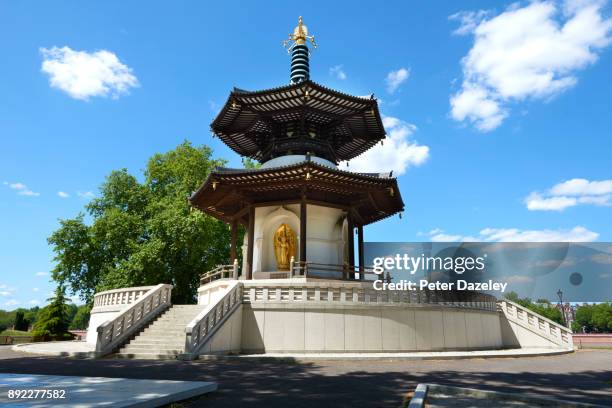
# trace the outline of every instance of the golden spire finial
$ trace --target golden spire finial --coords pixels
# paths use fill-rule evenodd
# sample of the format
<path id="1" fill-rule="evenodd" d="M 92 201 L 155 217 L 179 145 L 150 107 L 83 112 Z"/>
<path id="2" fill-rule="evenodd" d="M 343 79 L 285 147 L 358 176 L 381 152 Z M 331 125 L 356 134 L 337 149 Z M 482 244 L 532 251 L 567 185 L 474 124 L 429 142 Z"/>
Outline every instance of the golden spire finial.
<path id="1" fill-rule="evenodd" d="M 288 48 L 288 52 L 292 52 L 291 51 L 295 45 L 305 45 L 308 39 L 310 40 L 314 48 L 318 47 L 315 41 L 314 35 L 309 36 L 307 26 L 303 24 L 302 16 L 299 16 L 298 21 L 298 26 L 295 28 L 293 33 L 289 35 L 288 39 L 283 42 L 283 44 L 285 47 L 293 41 L 293 42 Z"/>

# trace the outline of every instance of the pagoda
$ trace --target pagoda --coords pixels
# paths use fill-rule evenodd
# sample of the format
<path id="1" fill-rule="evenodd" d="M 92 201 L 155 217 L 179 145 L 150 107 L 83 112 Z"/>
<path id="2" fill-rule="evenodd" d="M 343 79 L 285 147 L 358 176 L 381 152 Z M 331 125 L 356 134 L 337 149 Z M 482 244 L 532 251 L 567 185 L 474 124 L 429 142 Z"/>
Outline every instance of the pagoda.
<path id="1" fill-rule="evenodd" d="M 211 126 L 212 132 L 237 154 L 260 162 L 260 167 L 252 169 L 215 168 L 202 185 L 190 198 L 191 206 L 231 225 L 230 257 L 236 264 L 238 227 L 241 223 L 246 229 L 242 250 L 243 259 L 241 279 L 292 278 L 297 276 L 344 279 L 364 279 L 363 227 L 402 211 L 404 206 L 396 180 L 391 173 L 362 173 L 340 170 L 337 165 L 360 155 L 384 140 L 386 136 L 376 100 L 373 96 L 364 97 L 348 95 L 313 82 L 309 75 L 309 42 L 316 48 L 315 40 L 299 17 L 298 25 L 285 43 L 291 56 L 290 84 L 273 89 L 250 91 L 234 88 Z M 358 266 L 355 266 L 354 230 L 358 236 Z"/>

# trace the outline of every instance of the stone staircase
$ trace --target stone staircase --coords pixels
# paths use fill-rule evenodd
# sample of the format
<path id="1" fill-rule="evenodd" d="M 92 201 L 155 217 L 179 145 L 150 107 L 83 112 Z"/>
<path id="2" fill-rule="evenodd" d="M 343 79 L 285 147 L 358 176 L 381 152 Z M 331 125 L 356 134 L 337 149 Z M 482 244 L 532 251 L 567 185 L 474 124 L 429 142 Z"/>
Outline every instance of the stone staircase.
<path id="1" fill-rule="evenodd" d="M 173 305 L 150 324 L 136 335 L 133 339 L 120 348 L 114 357 L 125 358 L 150 359 L 174 359 L 184 352 L 185 340 L 185 328 L 193 318 L 194 318 L 207 306 L 197 305 Z"/>

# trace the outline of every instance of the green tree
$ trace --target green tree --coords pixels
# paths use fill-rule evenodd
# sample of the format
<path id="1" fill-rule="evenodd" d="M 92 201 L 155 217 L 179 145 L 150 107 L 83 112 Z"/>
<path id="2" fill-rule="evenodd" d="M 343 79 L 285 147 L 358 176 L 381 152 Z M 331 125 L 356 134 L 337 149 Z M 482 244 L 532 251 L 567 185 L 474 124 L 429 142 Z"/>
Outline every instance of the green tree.
<path id="1" fill-rule="evenodd" d="M 188 142 L 184 142 L 172 151 L 150 157 L 144 172 L 144 181 L 140 182 L 125 169 L 111 172 L 100 188 L 99 195 L 85 207 L 89 222 L 85 223 L 85 214 L 79 214 L 75 219 L 60 220 L 60 227 L 48 239 L 56 254 L 53 277 L 58 283 L 67 285 L 73 293 L 79 293 L 82 300 L 90 304 L 95 292 L 114 288 L 169 283 L 174 285 L 173 302 L 189 303 L 194 301 L 201 274 L 218 264 L 228 262 L 229 252 L 229 230 L 225 224 L 190 207 L 187 199 L 202 183 L 214 167 L 223 165 L 224 161 L 212 158 L 212 150 L 205 146 L 194 147 Z"/>
<path id="2" fill-rule="evenodd" d="M 512 291 L 506 294 L 505 298 L 522 306 L 551 320 L 562 325 L 564 325 L 563 319 L 560 310 L 553 306 L 548 300 L 542 299 L 538 299 L 537 303 L 532 302 L 530 298 L 526 297 L 521 299 L 516 292 Z"/>
<path id="3" fill-rule="evenodd" d="M 69 322 L 69 308 L 67 304 L 68 300 L 65 295 L 65 290 L 64 286 L 60 284 L 56 288 L 54 297 L 49 299 L 50 304 L 41 310 L 39 318 L 34 328 L 32 333 L 35 339 L 40 340 L 59 340 L 72 338 L 72 335 L 68 332 Z"/>
<path id="4" fill-rule="evenodd" d="M 22 331 L 26 331 L 28 330 L 29 322 L 25 319 L 23 310 L 19 309 L 20 310 L 17 310 L 15 314 L 14 325 L 14 329 L 17 330 Z"/>
<path id="5" fill-rule="evenodd" d="M 83 305 L 78 307 L 78 309 L 71 322 L 69 327 L 70 329 L 83 330 L 87 329 L 90 316 L 91 307 L 87 305 Z"/>
<path id="6" fill-rule="evenodd" d="M 36 323 L 38 314 L 40 309 L 38 306 L 35 306 L 30 309 L 26 310 L 24 314 L 24 318 L 28 321 L 30 325 L 34 325 Z"/>

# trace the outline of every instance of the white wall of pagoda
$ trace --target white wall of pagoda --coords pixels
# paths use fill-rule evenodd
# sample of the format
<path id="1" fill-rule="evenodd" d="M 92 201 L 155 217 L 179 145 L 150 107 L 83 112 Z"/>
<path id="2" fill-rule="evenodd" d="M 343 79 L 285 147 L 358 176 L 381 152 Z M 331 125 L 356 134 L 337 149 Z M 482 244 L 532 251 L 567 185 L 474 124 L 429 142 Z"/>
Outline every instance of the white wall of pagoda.
<path id="1" fill-rule="evenodd" d="M 307 209 L 307 218 L 306 233 L 307 239 L 306 248 L 307 262 L 341 265 L 345 257 L 346 229 L 344 220 L 345 216 L 344 212 L 340 209 L 308 204 Z M 257 207 L 255 211 L 255 219 L 253 261 L 253 278 L 266 278 L 268 272 L 274 272 L 278 271 L 274 250 L 274 234 L 281 224 L 287 223 L 296 235 L 296 260 L 299 260 L 300 234 L 299 204 L 290 204 L 282 206 L 273 206 Z M 246 270 L 247 243 L 246 234 L 242 249 L 244 262 L 242 271 Z"/>

